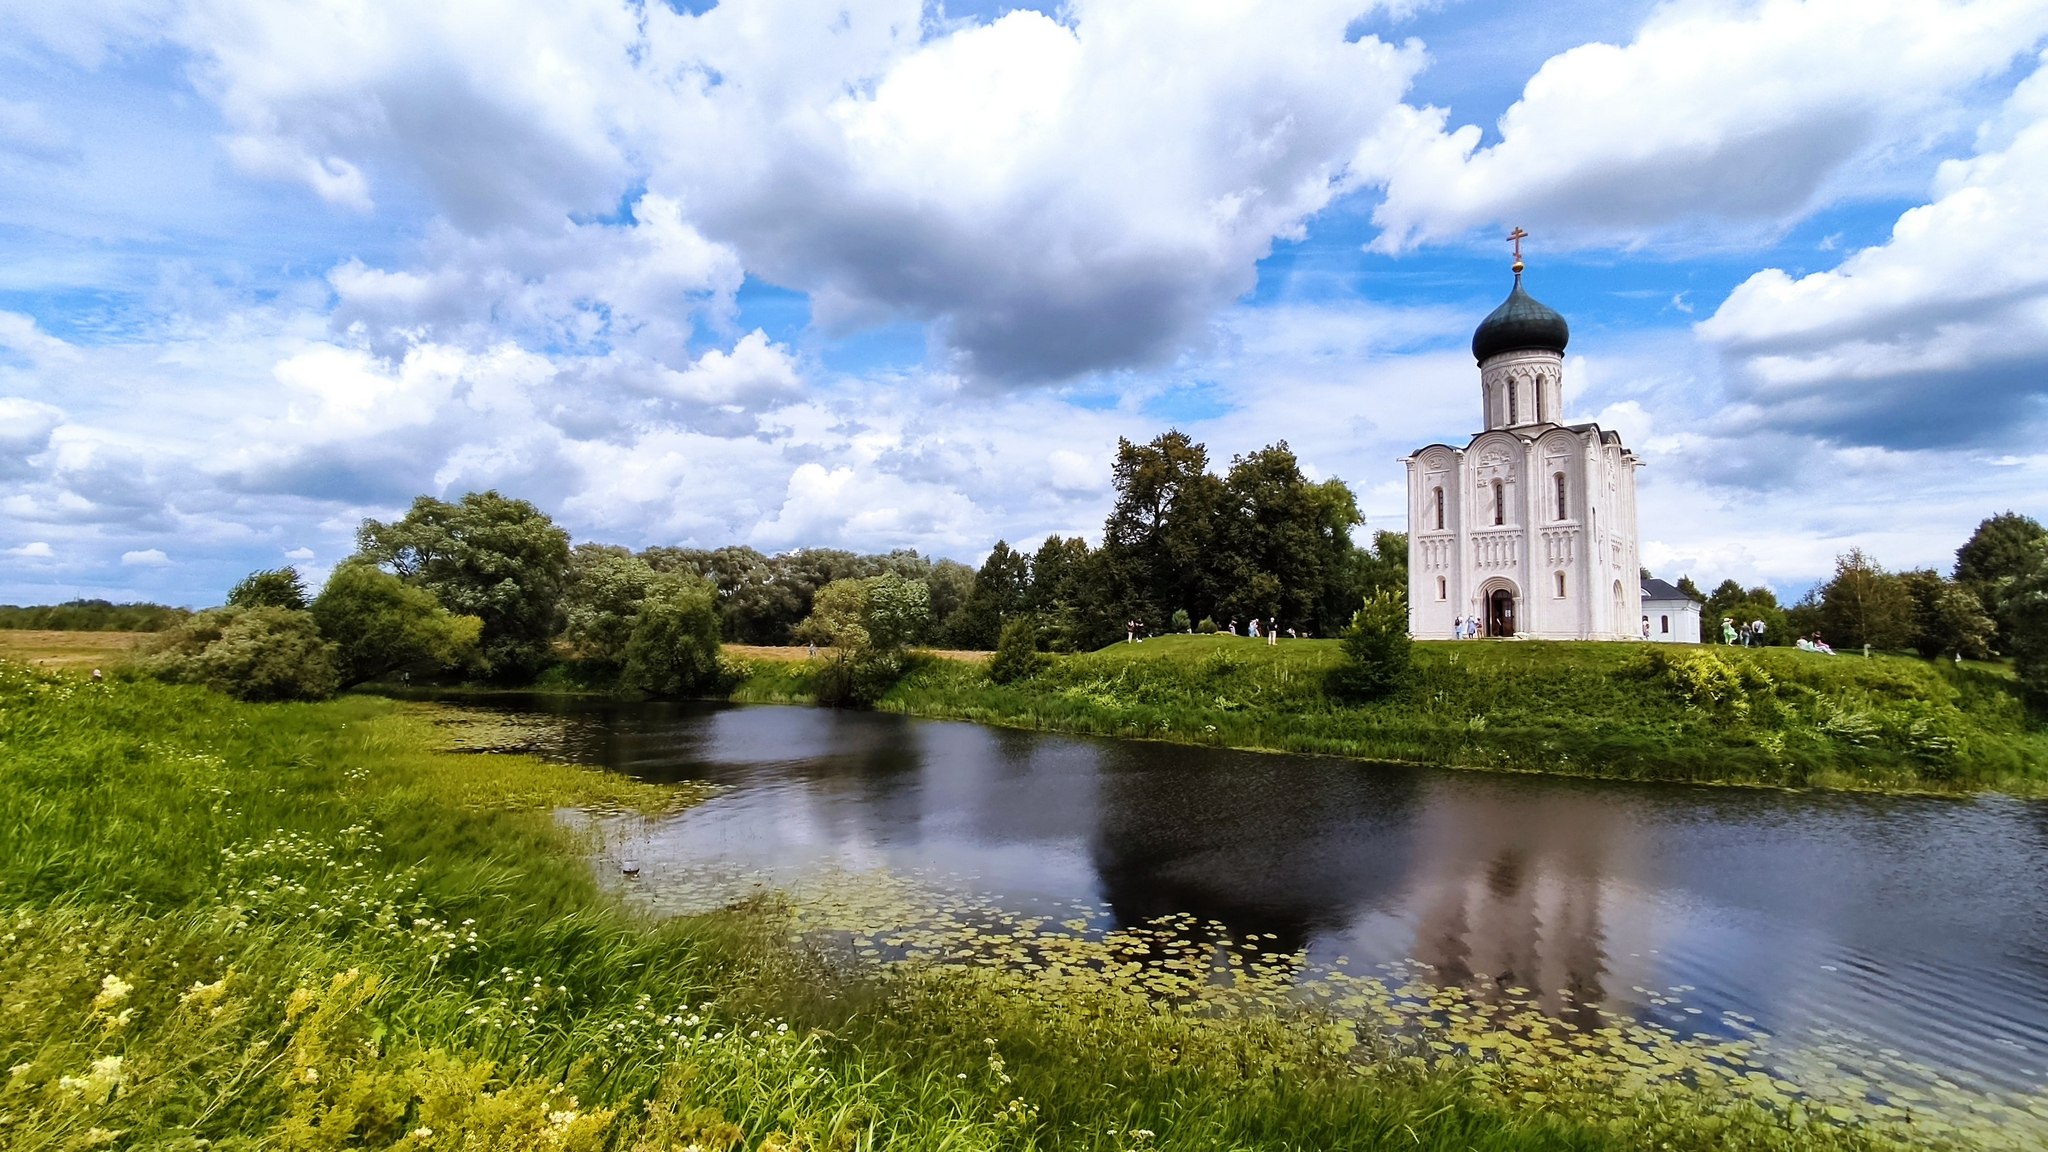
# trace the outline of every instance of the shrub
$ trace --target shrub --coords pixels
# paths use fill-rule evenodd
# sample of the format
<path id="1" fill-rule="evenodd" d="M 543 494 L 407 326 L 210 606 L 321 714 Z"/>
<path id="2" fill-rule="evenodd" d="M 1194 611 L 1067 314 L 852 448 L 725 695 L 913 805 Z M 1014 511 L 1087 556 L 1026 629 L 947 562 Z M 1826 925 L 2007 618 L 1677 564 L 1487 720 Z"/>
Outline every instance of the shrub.
<path id="1" fill-rule="evenodd" d="M 1189 613 L 1184 609 L 1176 609 L 1173 613 L 1171 619 L 1171 630 L 1175 633 L 1187 633 L 1191 631 L 1191 625 Z"/>
<path id="2" fill-rule="evenodd" d="M 890 574 L 859 580 L 836 580 L 817 591 L 811 613 L 793 633 L 794 639 L 830 647 L 831 655 L 813 679 L 818 701 L 832 705 L 873 705 L 898 680 L 905 669 L 904 646 L 923 630 L 929 619 L 929 591 L 923 584 Z"/>
<path id="3" fill-rule="evenodd" d="M 1219 626 L 1213 617 L 1205 616 L 1198 624 L 1196 630 L 1199 634 L 1211 635 L 1219 632 Z"/>
<path id="4" fill-rule="evenodd" d="M 322 639 L 318 625 L 309 613 L 274 607 L 241 608 L 231 607 L 200 613 L 159 637 L 141 663 L 144 673 L 169 681 L 200 684 L 247 701 L 318 700 L 332 695 L 340 685 L 334 645 Z"/>
<path id="5" fill-rule="evenodd" d="M 725 675 L 721 659 L 720 620 L 710 586 L 674 577 L 663 577 L 639 603 L 638 614 L 625 647 L 621 687 L 654 696 L 680 696 L 707 693 L 719 688 Z"/>
<path id="6" fill-rule="evenodd" d="M 1366 598 L 1343 634 L 1343 660 L 1330 674 L 1330 692 L 1338 698 L 1353 701 L 1369 701 L 1390 695 L 1409 679 L 1412 669 L 1412 642 L 1408 632 L 1408 608 L 1404 590 L 1383 588 Z"/>
<path id="7" fill-rule="evenodd" d="M 1050 659 L 1038 650 L 1038 629 L 1036 620 L 1027 614 L 1011 620 L 1004 625 L 993 657 L 986 668 L 989 679 L 998 684 L 1007 684 L 1028 678 L 1043 670 Z"/>
<path id="8" fill-rule="evenodd" d="M 455 616 L 444 609 L 431 591 L 408 583 L 366 561 L 354 558 L 338 566 L 310 608 L 322 634 L 337 644 L 337 669 L 345 686 L 400 672 L 434 673 L 463 666 L 476 652 L 483 621 L 473 616 Z"/>

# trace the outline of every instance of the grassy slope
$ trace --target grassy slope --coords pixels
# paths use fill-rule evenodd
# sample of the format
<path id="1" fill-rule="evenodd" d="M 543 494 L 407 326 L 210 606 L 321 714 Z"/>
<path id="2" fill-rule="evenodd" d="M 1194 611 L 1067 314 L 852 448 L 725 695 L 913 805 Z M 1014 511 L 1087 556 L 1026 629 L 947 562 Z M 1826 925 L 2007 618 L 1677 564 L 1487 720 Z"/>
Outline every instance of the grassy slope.
<path id="1" fill-rule="evenodd" d="M 1898 656 L 1832 657 L 1786 649 L 1662 649 L 1644 644 L 1427 642 L 1415 646 L 1417 673 L 1411 687 L 1391 699 L 1360 707 L 1341 706 L 1323 694 L 1324 676 L 1341 655 L 1335 641 L 1283 641 L 1276 647 L 1239 637 L 1173 636 L 1055 660 L 1043 674 L 1010 686 L 993 686 L 976 667 L 923 661 L 882 702 L 890 710 L 1049 730 L 1444 764 L 1643 779 L 1850 788 L 2041 791 L 2048 786 L 2048 735 L 2030 725 L 2007 676 L 1993 669 L 1951 666 Z M 796 702 L 807 697 L 802 665 L 758 666 L 735 699 Z"/>
<path id="2" fill-rule="evenodd" d="M 676 796 L 601 774 L 519 758 L 433 752 L 433 732 L 409 706 L 357 697 L 319 706 L 244 706 L 194 689 L 49 678 L 0 661 L 0 1108 L 0 1145 L 15 1150 L 98 1147 L 596 1149 L 671 1152 L 692 1148 L 1335 1148 L 1514 1149 L 1880 1147 L 1875 1138 L 1745 1106 L 1713 1107 L 1683 1088 L 1539 1092 L 1499 1070 L 1407 1058 L 1360 1065 L 1311 1021 L 1185 1015 L 1103 980 L 1048 1002 L 1018 995 L 1002 972 L 848 977 L 782 945 L 773 909 L 742 909 L 698 920 L 645 924 L 600 897 L 578 844 L 547 816 L 552 804 L 658 807 Z"/>

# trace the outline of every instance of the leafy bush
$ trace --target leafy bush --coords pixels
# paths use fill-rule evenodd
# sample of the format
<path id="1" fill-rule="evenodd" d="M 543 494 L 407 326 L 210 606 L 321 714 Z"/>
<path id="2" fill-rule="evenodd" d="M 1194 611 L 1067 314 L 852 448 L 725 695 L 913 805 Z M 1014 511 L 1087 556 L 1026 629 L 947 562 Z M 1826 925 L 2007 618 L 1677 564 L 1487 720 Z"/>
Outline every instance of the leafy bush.
<path id="1" fill-rule="evenodd" d="M 332 695 L 340 685 L 335 646 L 322 638 L 319 627 L 310 613 L 275 607 L 242 608 L 232 607 L 201 613 L 162 635 L 141 662 L 143 672 L 165 681 L 200 684 L 247 701 L 318 700 Z"/>
<path id="2" fill-rule="evenodd" d="M 321 633 L 337 644 L 337 670 L 345 686 L 400 672 L 429 674 L 461 667 L 476 653 L 483 621 L 473 616 L 455 616 L 444 609 L 431 591 L 412 585 L 364 560 L 353 559 L 338 566 L 310 609 Z"/>
<path id="3" fill-rule="evenodd" d="M 1007 684 L 1036 675 L 1048 665 L 1049 658 L 1038 650 L 1037 622 L 1027 614 L 1006 622 L 1001 632 L 995 654 L 987 666 L 988 677 L 997 684 Z"/>
<path id="4" fill-rule="evenodd" d="M 1204 635 L 1213 635 L 1219 631 L 1219 626 L 1213 617 L 1205 616 L 1195 628 L 1198 633 Z"/>
<path id="5" fill-rule="evenodd" d="M 831 705 L 873 705 L 900 678 L 906 668 L 905 647 L 925 629 L 929 619 L 929 592 L 924 584 L 890 574 L 859 580 L 836 580 L 817 591 L 811 613 L 793 633 L 797 640 L 828 647 L 832 654 L 813 677 L 818 701 Z"/>
<path id="6" fill-rule="evenodd" d="M 1171 616 L 1171 630 L 1177 634 L 1188 633 L 1191 629 L 1190 617 L 1186 609 L 1176 609 Z"/>
<path id="7" fill-rule="evenodd" d="M 253 572 L 235 585 L 228 594 L 227 605 L 231 607 L 272 607 L 303 611 L 309 606 L 305 585 L 296 567 L 288 566 L 282 568 Z"/>
<path id="8" fill-rule="evenodd" d="M 1357 702 L 1375 700 L 1390 695 L 1407 681 L 1412 671 L 1412 642 L 1408 630 L 1408 606 L 1404 590 L 1383 588 L 1366 598 L 1346 629 L 1342 639 L 1343 660 L 1330 675 L 1330 692 L 1341 699 Z"/>
<path id="9" fill-rule="evenodd" d="M 720 622 L 712 588 L 702 583 L 669 576 L 660 578 L 639 603 L 637 615 L 625 647 L 620 687 L 654 696 L 675 697 L 718 691 L 725 677 L 725 666 L 721 663 Z"/>

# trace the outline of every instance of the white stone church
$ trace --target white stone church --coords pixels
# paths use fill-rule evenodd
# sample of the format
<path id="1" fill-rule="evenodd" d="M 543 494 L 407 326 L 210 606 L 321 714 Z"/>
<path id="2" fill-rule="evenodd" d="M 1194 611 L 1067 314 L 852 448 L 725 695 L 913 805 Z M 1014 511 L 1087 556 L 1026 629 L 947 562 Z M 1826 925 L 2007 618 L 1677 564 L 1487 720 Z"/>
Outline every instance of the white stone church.
<path id="1" fill-rule="evenodd" d="M 1484 428 L 1463 447 L 1432 443 L 1406 458 L 1409 501 L 1410 630 L 1416 638 L 1451 638 L 1458 617 L 1476 618 L 1484 636 L 1618 640 L 1642 638 L 1642 591 L 1639 574 L 1635 471 L 1639 463 L 1615 433 L 1592 423 L 1567 424 L 1563 406 L 1563 356 L 1570 333 L 1563 317 L 1525 293 L 1518 249 L 1513 292 L 1476 329 L 1471 345 L 1479 370 Z"/>

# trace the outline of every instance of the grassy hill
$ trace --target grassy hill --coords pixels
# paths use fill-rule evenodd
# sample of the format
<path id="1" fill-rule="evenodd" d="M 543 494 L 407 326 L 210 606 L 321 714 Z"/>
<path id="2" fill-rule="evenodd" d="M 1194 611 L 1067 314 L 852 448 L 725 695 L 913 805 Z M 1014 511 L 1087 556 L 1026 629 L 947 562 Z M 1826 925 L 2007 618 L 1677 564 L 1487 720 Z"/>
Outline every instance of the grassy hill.
<path id="1" fill-rule="evenodd" d="M 1232 636 L 1173 636 L 1054 660 L 1045 672 L 1005 687 L 990 683 L 980 666 L 922 659 L 880 705 L 889 710 L 1044 730 L 1489 768 L 1634 779 L 1868 789 L 2048 791 L 2048 733 L 2029 720 L 2008 676 L 1995 668 L 1932 663 L 1905 656 L 1828 656 L 1789 649 L 1751 650 L 1570 642 L 1426 642 L 1415 645 L 1416 676 L 1401 694 L 1360 708 L 1339 704 L 1324 693 L 1325 676 L 1341 657 L 1335 641 L 1283 641 L 1276 646 Z M 807 700 L 807 664 L 757 664 L 734 698 L 758 702 Z"/>

